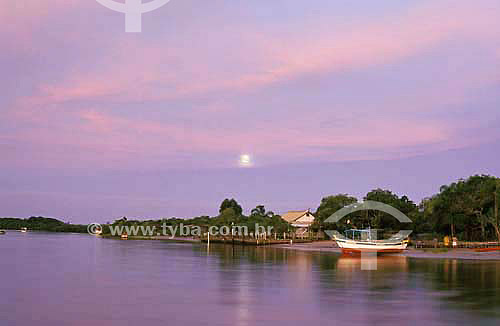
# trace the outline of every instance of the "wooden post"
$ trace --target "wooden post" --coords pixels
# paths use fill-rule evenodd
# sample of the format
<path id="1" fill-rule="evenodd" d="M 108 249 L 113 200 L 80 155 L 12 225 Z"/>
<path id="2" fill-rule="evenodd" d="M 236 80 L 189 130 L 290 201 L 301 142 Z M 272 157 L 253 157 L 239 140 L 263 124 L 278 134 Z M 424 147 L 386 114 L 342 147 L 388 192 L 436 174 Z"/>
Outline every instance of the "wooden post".
<path id="1" fill-rule="evenodd" d="M 232 246 L 234 246 L 234 222 L 232 222 L 231 225 L 231 234 Z"/>
<path id="2" fill-rule="evenodd" d="M 451 237 L 453 240 L 454 234 L 454 228 L 453 219 L 453 215 L 451 218 L 452 221 L 451 222 L 450 228 L 451 226 Z"/>
<path id="3" fill-rule="evenodd" d="M 500 243 L 500 235 L 498 229 L 500 228 L 499 223 L 499 216 L 498 197 L 498 192 L 500 183 L 500 179 L 498 179 L 496 180 L 495 197 L 495 221 L 496 223 L 495 228 L 497 232 L 497 239 Z"/>

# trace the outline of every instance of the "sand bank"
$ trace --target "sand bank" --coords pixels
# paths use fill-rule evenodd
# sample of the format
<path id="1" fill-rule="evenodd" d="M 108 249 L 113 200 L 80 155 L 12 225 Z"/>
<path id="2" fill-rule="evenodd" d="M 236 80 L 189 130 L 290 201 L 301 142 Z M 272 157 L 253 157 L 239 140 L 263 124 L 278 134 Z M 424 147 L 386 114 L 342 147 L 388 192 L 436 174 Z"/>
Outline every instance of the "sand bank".
<path id="1" fill-rule="evenodd" d="M 466 260 L 500 260 L 500 251 L 488 252 L 476 252 L 470 249 L 450 249 L 446 251 L 442 249 L 434 250 L 436 249 L 415 249 L 411 248 L 402 253 L 397 255 L 415 258 L 463 259 Z M 317 241 L 317 242 L 286 245 L 272 245 L 275 247 L 291 250 L 295 250 L 315 252 L 319 252 L 337 254 L 341 254 L 341 250 L 335 245 L 333 241 Z"/>

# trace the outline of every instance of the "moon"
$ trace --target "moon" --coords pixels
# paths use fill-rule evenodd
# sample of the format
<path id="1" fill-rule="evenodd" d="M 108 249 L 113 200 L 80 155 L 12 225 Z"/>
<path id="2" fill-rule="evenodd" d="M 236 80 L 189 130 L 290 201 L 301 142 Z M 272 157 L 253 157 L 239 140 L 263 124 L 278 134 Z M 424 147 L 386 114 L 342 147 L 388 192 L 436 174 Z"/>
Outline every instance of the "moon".
<path id="1" fill-rule="evenodd" d="M 249 154 L 241 154 L 239 160 L 239 165 L 242 167 L 248 167 L 252 166 L 252 162 L 251 157 Z"/>

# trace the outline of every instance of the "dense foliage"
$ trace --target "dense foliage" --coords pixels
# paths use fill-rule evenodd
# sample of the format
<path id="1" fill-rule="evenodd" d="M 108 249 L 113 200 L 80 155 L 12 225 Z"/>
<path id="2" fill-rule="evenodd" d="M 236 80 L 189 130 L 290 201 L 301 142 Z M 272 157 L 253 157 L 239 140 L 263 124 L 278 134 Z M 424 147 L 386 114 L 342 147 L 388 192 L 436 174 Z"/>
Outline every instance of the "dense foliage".
<path id="1" fill-rule="evenodd" d="M 442 186 L 439 194 L 425 200 L 421 205 L 423 212 L 423 220 L 427 229 L 435 232 L 456 235 L 460 238 L 466 240 L 483 240 L 496 238 L 500 241 L 499 207 L 500 185 L 500 179 L 486 175 L 475 175 L 466 180 L 460 180 L 450 185 Z"/>
<path id="2" fill-rule="evenodd" d="M 0 218 L 0 229 L 13 230 L 19 230 L 22 228 L 27 228 L 30 230 L 44 231 L 55 232 L 64 232 L 83 233 L 87 233 L 87 226 L 85 225 L 68 224 L 56 219 L 51 218 L 37 217 L 31 217 L 26 219 L 16 218 Z"/>
<path id="3" fill-rule="evenodd" d="M 448 235 L 456 236 L 461 240 L 473 241 L 500 240 L 499 204 L 500 200 L 500 179 L 492 176 L 484 175 L 477 175 L 441 187 L 440 192 L 417 205 L 406 196 L 400 196 L 388 190 L 375 189 L 366 194 L 362 200 L 383 202 L 396 208 L 408 216 L 413 222 L 410 226 L 401 224 L 393 217 L 381 211 L 361 211 L 352 213 L 337 223 L 330 225 L 324 221 L 339 209 L 357 202 L 357 198 L 345 194 L 341 194 L 324 197 L 315 213 L 316 220 L 313 226 L 313 231 L 331 229 L 344 230 L 348 228 L 363 228 L 369 226 L 376 229 L 388 230 L 411 229 L 418 234 L 427 234 L 433 237 Z M 115 221 L 112 225 L 143 226 L 153 226 L 159 230 L 163 224 L 168 226 L 185 225 L 199 226 L 205 229 L 211 226 L 246 226 L 250 232 L 255 232 L 255 224 L 266 227 L 272 226 L 274 231 L 279 233 L 294 230 L 291 226 L 272 211 L 267 211 L 263 205 L 259 205 L 252 209 L 249 216 L 244 216 L 242 206 L 234 199 L 224 199 L 220 206 L 219 215 L 214 217 L 204 216 L 187 219 L 174 218 L 155 220 L 131 220 L 124 218 Z M 86 232 L 86 226 L 68 224 L 52 218 L 32 217 L 28 219 L 5 218 L 0 220 L 0 229 L 19 229 L 23 227 L 33 230 L 64 232 Z M 109 232 L 109 228 L 104 228 L 105 232 Z"/>
<path id="4" fill-rule="evenodd" d="M 251 210 L 249 217 L 242 214 L 243 209 L 235 199 L 225 199 L 221 205 L 219 215 L 214 217 L 204 216 L 186 219 L 175 218 L 156 220 L 149 220 L 145 221 L 137 220 L 132 220 L 125 218 L 120 219 L 113 222 L 112 226 L 126 226 L 153 227 L 157 230 L 163 230 L 163 225 L 170 226 L 180 231 L 176 226 L 199 226 L 205 232 L 209 227 L 214 226 L 222 227 L 223 226 L 245 226 L 249 233 L 255 233 L 255 229 L 256 225 L 266 228 L 271 225 L 273 232 L 277 233 L 288 232 L 291 228 L 287 222 L 282 219 L 280 215 L 276 215 L 271 211 L 267 211 L 263 205 L 259 205 Z M 110 229 L 105 227 L 104 234 L 110 233 Z M 165 230 L 170 232 L 171 228 Z M 177 236 L 181 234 L 176 233 Z"/>
<path id="5" fill-rule="evenodd" d="M 335 225 L 326 225 L 323 221 L 336 211 L 344 206 L 357 202 L 356 198 L 343 194 L 323 198 L 316 212 L 318 228 L 344 230 L 348 228 L 363 228 L 369 226 L 376 229 L 388 230 L 411 229 L 417 234 L 427 234 L 434 238 L 445 235 L 457 236 L 460 240 L 473 241 L 500 240 L 499 208 L 500 196 L 500 179 L 486 175 L 477 175 L 464 180 L 460 180 L 450 185 L 442 186 L 439 193 L 429 198 L 424 199 L 421 204 L 417 205 L 406 196 L 399 196 L 388 190 L 376 189 L 369 192 L 363 199 L 373 201 L 383 202 L 396 208 L 408 216 L 414 222 L 409 226 L 403 226 L 393 217 L 383 212 L 377 211 L 365 211 L 352 213 Z"/>

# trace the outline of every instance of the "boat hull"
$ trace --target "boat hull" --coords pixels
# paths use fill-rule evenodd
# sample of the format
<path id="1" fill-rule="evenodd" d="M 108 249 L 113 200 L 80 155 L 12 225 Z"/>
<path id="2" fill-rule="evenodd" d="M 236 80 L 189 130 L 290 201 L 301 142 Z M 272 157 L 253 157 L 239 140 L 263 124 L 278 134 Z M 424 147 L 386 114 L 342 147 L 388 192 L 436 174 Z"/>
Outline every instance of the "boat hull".
<path id="1" fill-rule="evenodd" d="M 401 253 L 406 249 L 377 249 L 373 250 L 365 249 L 351 249 L 341 248 L 342 253 L 344 254 L 351 255 L 355 254 L 359 255 L 363 252 L 373 252 L 379 254 L 394 254 Z"/>
<path id="2" fill-rule="evenodd" d="M 365 241 L 356 241 L 340 239 L 335 239 L 338 245 L 341 249 L 343 254 L 359 254 L 365 252 L 378 253 L 383 254 L 400 253 L 407 249 L 407 241 L 390 242 L 386 242 L 380 241 L 381 242 Z"/>

